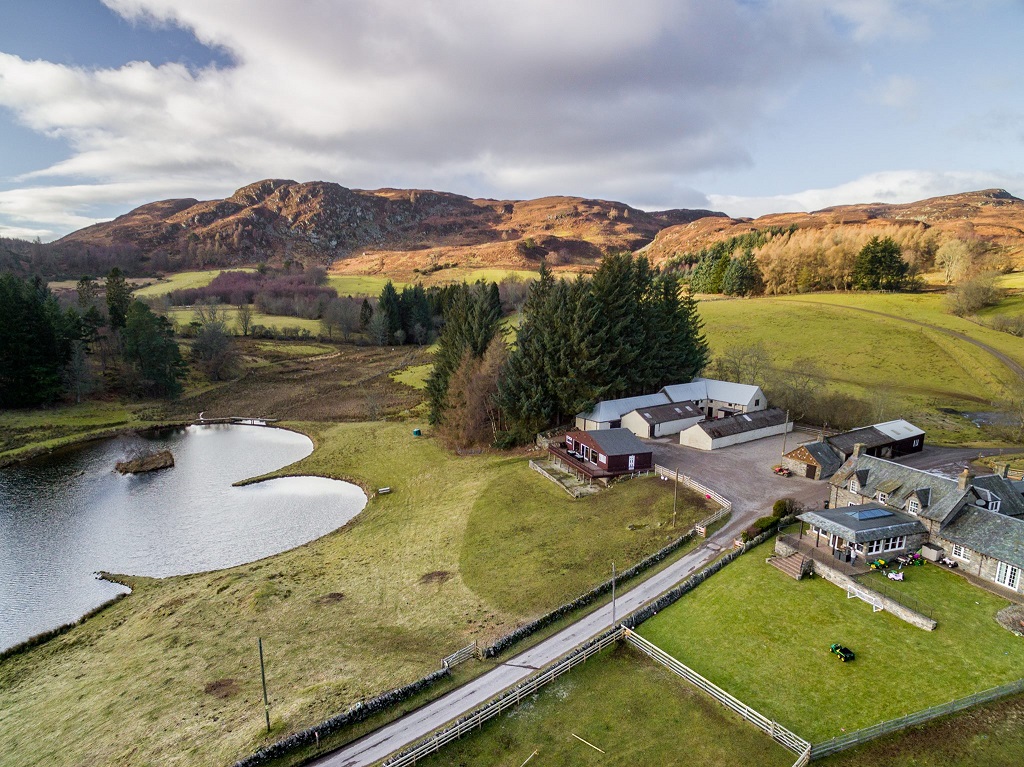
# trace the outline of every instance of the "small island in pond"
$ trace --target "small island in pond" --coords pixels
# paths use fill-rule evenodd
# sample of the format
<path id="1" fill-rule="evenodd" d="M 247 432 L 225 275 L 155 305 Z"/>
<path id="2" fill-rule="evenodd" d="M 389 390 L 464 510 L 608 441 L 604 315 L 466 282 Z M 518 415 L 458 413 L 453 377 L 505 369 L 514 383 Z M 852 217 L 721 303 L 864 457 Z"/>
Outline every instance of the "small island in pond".
<path id="1" fill-rule="evenodd" d="M 122 474 L 134 474 L 155 471 L 174 467 L 174 459 L 172 453 L 167 449 L 159 452 L 116 463 L 115 470 Z"/>

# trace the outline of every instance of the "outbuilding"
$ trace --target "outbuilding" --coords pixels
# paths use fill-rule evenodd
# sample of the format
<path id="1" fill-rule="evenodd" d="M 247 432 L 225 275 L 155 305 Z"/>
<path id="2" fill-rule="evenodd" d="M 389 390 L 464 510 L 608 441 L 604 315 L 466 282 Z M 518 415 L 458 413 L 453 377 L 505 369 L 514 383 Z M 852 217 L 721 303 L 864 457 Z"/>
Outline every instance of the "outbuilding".
<path id="1" fill-rule="evenodd" d="M 792 430 L 793 425 L 785 412 L 777 408 L 739 414 L 711 421 L 704 421 L 694 425 L 680 433 L 680 444 L 704 450 L 712 450 L 759 439 L 783 434 Z"/>
<path id="2" fill-rule="evenodd" d="M 703 420 L 705 416 L 703 411 L 696 402 L 689 401 L 639 408 L 628 413 L 621 420 L 622 427 L 627 428 L 639 438 L 654 438 L 673 435 Z"/>

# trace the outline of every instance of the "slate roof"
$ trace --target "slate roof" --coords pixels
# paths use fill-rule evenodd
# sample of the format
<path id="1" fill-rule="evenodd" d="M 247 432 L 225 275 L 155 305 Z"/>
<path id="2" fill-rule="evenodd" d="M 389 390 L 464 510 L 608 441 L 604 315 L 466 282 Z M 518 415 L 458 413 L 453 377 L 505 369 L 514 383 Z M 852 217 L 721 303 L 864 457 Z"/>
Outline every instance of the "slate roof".
<path id="1" fill-rule="evenodd" d="M 636 409 L 668 404 L 672 402 L 667 395 L 660 393 L 598 402 L 590 413 L 581 413 L 576 417 L 581 417 L 591 421 L 600 422 L 609 422 L 621 419 L 622 416 Z"/>
<path id="2" fill-rule="evenodd" d="M 864 455 L 851 457 L 830 480 L 830 484 L 841 488 L 855 472 L 860 486 L 858 493 L 863 496 L 873 497 L 880 491 L 888 494 L 887 504 L 895 508 L 905 508 L 907 501 L 913 494 L 921 500 L 923 506 L 917 516 L 941 522 L 947 519 L 965 497 L 974 493 L 959 490 L 956 480 L 901 465 L 885 459 Z"/>
<path id="3" fill-rule="evenodd" d="M 787 419 L 787 415 L 783 410 L 776 408 L 735 415 L 715 420 L 701 422 L 690 428 L 700 428 L 713 439 L 744 433 L 767 427 L 784 424 Z"/>
<path id="4" fill-rule="evenodd" d="M 1024 518 L 1024 498 L 1015 483 L 995 474 L 978 476 L 971 480 L 971 485 L 991 492 L 1001 500 L 999 513 L 1013 517 Z"/>
<path id="5" fill-rule="evenodd" d="M 695 402 L 687 401 L 652 407 L 642 407 L 635 410 L 648 424 L 654 425 L 679 420 L 699 417 L 703 417 L 704 413 Z"/>
<path id="6" fill-rule="evenodd" d="M 842 458 L 829 446 L 827 442 L 820 441 L 807 443 L 800 446 L 808 452 L 821 468 L 820 479 L 826 479 L 833 475 L 842 465 Z M 787 454 L 787 456 L 792 456 L 795 450 Z"/>
<path id="7" fill-rule="evenodd" d="M 874 503 L 842 508 L 805 512 L 798 515 L 798 519 L 807 522 L 824 531 L 838 535 L 845 540 L 861 543 L 882 539 L 924 533 L 928 532 L 922 523 L 912 516 L 888 509 L 884 505 Z M 872 518 L 860 519 L 856 516 L 865 512 L 872 517 L 874 512 L 879 515 Z"/>
<path id="8" fill-rule="evenodd" d="M 651 448 L 639 440 L 629 429 L 621 428 L 589 431 L 585 432 L 599 447 L 607 456 L 630 454 L 637 454 L 652 453 Z"/>
<path id="9" fill-rule="evenodd" d="M 953 521 L 942 529 L 940 536 L 952 542 L 960 544 L 974 551 L 1024 569 L 1024 521 L 1001 513 L 968 505 Z"/>
<path id="10" fill-rule="evenodd" d="M 825 438 L 832 446 L 839 450 L 845 455 L 851 455 L 856 444 L 864 444 L 866 448 L 872 448 L 890 444 L 894 439 L 872 426 L 862 428 Z"/>

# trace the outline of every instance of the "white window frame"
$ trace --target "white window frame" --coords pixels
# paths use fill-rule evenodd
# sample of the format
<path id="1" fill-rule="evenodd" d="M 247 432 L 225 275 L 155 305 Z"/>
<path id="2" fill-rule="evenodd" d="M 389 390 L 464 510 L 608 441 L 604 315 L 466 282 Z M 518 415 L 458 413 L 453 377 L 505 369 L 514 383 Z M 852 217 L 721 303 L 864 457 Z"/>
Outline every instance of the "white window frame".
<path id="1" fill-rule="evenodd" d="M 879 503 L 886 504 L 888 500 L 888 494 L 880 491 L 877 495 L 877 499 Z"/>
<path id="2" fill-rule="evenodd" d="M 628 455 L 628 471 L 634 471 L 635 469 L 636 459 L 636 455 Z"/>
<path id="3" fill-rule="evenodd" d="M 859 483 L 856 477 L 852 477 L 850 481 L 849 486 L 849 491 L 853 493 L 858 493 L 860 489 Z"/>
<path id="4" fill-rule="evenodd" d="M 997 498 L 990 502 L 988 508 L 990 511 L 997 512 L 1000 510 L 1001 504 L 1001 500 Z"/>
<path id="5" fill-rule="evenodd" d="M 597 462 L 599 463 L 606 464 L 607 462 L 607 458 L 604 454 L 600 453 L 598 453 L 598 458 Z"/>
<path id="6" fill-rule="evenodd" d="M 971 562 L 970 551 L 960 544 L 959 544 L 952 544 L 951 556 L 965 562 Z"/>
<path id="7" fill-rule="evenodd" d="M 897 536 L 889 539 L 885 539 L 883 547 L 884 551 L 892 551 L 904 548 L 906 540 L 905 536 Z"/>
<path id="8" fill-rule="evenodd" d="M 1020 582 L 1020 568 L 1013 566 L 999 560 L 997 567 L 996 582 L 997 583 L 1015 591 L 1018 589 Z"/>
<path id="9" fill-rule="evenodd" d="M 909 498 L 907 505 L 907 511 L 915 515 L 919 513 L 921 509 L 919 500 L 916 498 Z"/>
<path id="10" fill-rule="evenodd" d="M 883 543 L 882 539 L 872 541 L 868 541 L 865 545 L 865 549 L 864 550 L 867 555 L 871 555 L 878 554 L 882 552 Z"/>

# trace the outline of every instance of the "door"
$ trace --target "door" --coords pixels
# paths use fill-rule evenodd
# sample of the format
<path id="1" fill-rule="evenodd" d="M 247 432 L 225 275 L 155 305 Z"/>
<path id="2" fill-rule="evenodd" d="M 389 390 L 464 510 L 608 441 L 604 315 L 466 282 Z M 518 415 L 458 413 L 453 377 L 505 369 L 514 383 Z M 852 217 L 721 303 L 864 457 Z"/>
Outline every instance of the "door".
<path id="1" fill-rule="evenodd" d="M 805 477 L 811 479 L 815 479 L 817 467 L 812 464 L 805 464 Z"/>
<path id="2" fill-rule="evenodd" d="M 628 460 L 628 470 L 632 472 L 635 468 L 635 455 L 629 455 Z"/>

